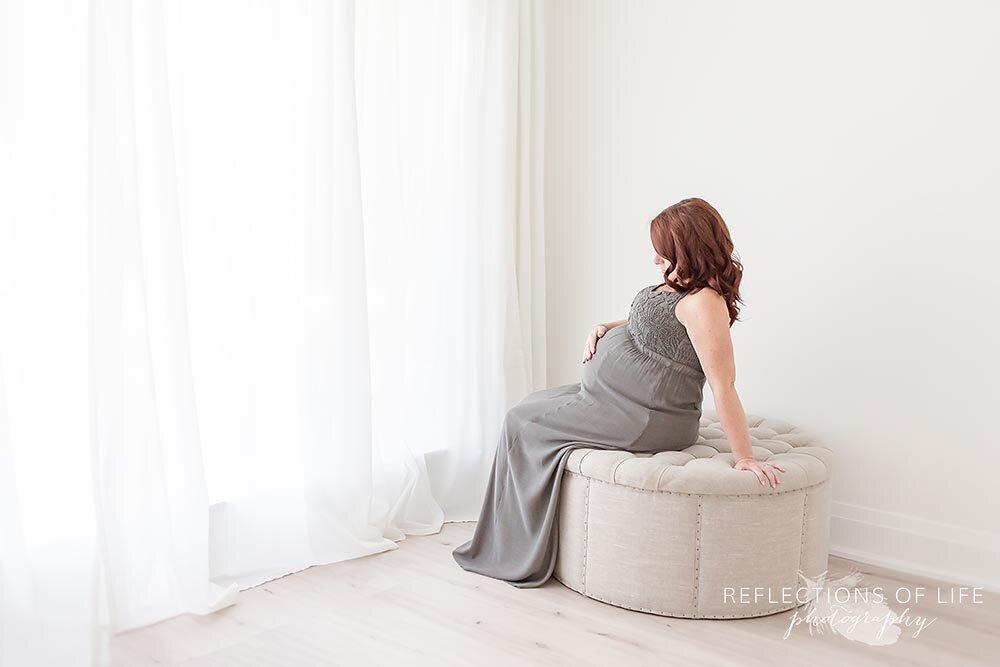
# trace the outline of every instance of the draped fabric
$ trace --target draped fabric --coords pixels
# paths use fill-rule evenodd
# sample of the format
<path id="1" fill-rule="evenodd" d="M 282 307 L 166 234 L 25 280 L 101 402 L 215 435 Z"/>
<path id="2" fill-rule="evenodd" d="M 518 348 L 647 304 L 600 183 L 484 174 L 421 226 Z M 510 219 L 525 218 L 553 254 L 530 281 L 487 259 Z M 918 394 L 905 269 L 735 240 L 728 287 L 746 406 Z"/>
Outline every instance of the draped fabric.
<path id="1" fill-rule="evenodd" d="M 542 10 L 536 1 L 226 1 L 34 0 L 0 4 L 0 345 L 0 665 L 107 663 L 109 635 L 183 613 L 208 613 L 239 601 L 238 590 L 306 567 L 391 550 L 407 535 L 436 533 L 444 522 L 477 518 L 503 415 L 524 393 L 544 385 L 542 233 Z"/>

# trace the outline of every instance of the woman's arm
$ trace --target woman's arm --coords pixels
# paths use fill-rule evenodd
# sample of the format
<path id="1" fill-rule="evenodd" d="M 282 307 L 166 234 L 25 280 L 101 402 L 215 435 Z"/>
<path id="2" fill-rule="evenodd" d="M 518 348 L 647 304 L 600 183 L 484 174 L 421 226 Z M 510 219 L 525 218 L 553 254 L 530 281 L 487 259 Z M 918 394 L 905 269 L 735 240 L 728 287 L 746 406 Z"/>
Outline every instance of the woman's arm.
<path id="1" fill-rule="evenodd" d="M 755 472 L 763 485 L 767 481 L 773 487 L 780 482 L 768 466 L 761 466 L 754 461 L 746 415 L 735 385 L 736 371 L 732 341 L 730 333 L 728 305 L 722 295 L 710 288 L 705 288 L 680 300 L 675 311 L 678 318 L 686 328 L 712 391 L 718 415 L 734 456 L 734 463 L 747 463 L 742 468 Z M 784 470 L 779 466 L 774 466 L 779 470 Z"/>

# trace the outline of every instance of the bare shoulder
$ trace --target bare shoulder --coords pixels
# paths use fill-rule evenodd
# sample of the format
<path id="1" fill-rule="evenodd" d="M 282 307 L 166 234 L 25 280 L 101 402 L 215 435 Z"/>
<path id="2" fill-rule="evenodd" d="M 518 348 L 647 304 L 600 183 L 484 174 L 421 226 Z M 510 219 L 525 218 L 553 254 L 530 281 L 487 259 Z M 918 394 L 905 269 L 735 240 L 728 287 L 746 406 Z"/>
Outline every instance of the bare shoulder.
<path id="1" fill-rule="evenodd" d="M 678 320 L 686 326 L 695 321 L 709 321 L 724 318 L 728 325 L 729 317 L 728 305 L 724 296 L 713 288 L 708 286 L 694 290 L 680 299 L 675 308 L 675 313 Z"/>

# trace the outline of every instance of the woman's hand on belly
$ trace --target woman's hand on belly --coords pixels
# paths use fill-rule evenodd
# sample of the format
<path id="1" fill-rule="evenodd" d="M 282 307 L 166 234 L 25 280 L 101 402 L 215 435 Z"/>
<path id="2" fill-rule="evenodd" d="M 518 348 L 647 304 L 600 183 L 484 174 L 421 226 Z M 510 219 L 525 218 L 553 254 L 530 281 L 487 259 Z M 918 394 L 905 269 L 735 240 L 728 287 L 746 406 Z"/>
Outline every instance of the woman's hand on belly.
<path id="1" fill-rule="evenodd" d="M 607 333 L 608 327 L 602 323 L 593 328 L 586 341 L 581 364 L 582 363 L 587 363 L 596 353 L 597 341 Z"/>
<path id="2" fill-rule="evenodd" d="M 587 363 L 596 353 L 597 341 L 606 334 L 611 329 L 626 324 L 628 320 L 619 320 L 617 321 L 596 325 L 588 337 L 585 346 L 583 354 L 582 363 Z"/>

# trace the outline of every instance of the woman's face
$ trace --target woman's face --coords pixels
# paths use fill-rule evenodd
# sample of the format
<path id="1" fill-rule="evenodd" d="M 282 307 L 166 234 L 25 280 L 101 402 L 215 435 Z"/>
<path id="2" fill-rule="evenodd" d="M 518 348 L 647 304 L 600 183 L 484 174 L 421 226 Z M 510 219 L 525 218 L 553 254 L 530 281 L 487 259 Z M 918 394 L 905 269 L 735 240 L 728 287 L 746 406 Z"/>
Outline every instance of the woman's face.
<path id="1" fill-rule="evenodd" d="M 666 276 L 671 268 L 671 262 L 664 258 L 654 251 L 654 264 L 656 264 L 659 269 L 661 274 Z"/>

